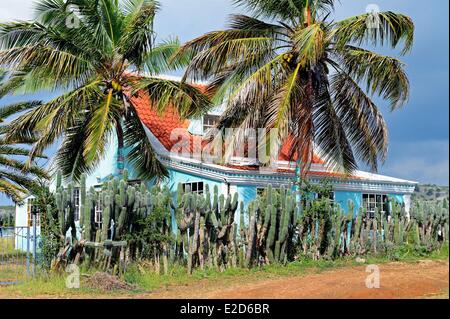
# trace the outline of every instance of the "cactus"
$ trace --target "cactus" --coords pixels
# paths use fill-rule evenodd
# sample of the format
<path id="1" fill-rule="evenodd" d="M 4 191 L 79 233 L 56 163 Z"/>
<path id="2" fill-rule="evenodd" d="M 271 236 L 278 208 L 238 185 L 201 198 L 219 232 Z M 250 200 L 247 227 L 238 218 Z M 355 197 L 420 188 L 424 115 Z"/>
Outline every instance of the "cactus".
<path id="1" fill-rule="evenodd" d="M 297 257 L 324 258 L 334 258 L 346 255 L 358 255 L 375 252 L 386 252 L 390 247 L 410 244 L 431 250 L 448 241 L 448 202 L 444 202 L 438 206 L 420 202 L 414 203 L 408 219 L 404 206 L 392 202 L 392 211 L 385 214 L 378 209 L 372 220 L 363 207 L 357 209 L 352 201 L 348 202 L 348 211 L 344 212 L 338 204 L 331 206 L 329 202 L 308 197 L 302 205 L 298 205 L 294 196 L 284 186 L 276 190 L 269 184 L 264 193 L 246 206 L 239 200 L 238 195 L 228 196 L 220 194 L 217 185 L 211 192 L 207 184 L 204 194 L 184 193 L 182 185 L 178 185 L 174 201 L 168 187 L 148 187 L 144 184 L 133 186 L 128 183 L 128 174 L 125 170 L 122 177 L 113 179 L 103 185 L 101 190 L 86 189 L 86 179 L 83 175 L 79 185 L 70 184 L 63 188 L 60 174 L 58 174 L 55 198 L 57 217 L 48 216 L 50 228 L 55 229 L 65 246 L 61 248 L 61 255 L 67 262 L 84 259 L 108 271 L 123 273 L 128 261 L 145 257 L 150 259 L 154 269 L 158 272 L 162 269 L 167 273 L 170 261 L 186 266 L 190 274 L 197 268 L 215 267 L 220 270 L 236 266 L 255 267 L 263 263 L 285 263 Z M 75 233 L 73 191 L 74 187 L 80 187 L 80 217 L 81 237 L 77 238 Z M 101 226 L 94 222 L 95 207 L 99 200 L 103 205 L 103 221 Z M 134 234 L 144 235 L 149 233 L 153 234 L 146 242 Z M 66 233 L 72 227 L 71 242 L 66 244 Z M 239 227 L 234 219 L 239 208 Z"/>

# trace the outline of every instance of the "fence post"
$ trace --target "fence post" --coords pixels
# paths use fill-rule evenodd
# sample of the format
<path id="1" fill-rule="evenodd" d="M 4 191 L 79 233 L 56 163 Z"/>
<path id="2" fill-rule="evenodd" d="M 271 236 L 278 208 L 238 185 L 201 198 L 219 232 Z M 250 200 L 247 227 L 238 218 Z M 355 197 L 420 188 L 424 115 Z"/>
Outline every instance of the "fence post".
<path id="1" fill-rule="evenodd" d="M 30 228 L 28 225 L 27 230 L 27 243 L 26 260 L 26 265 L 27 275 L 29 278 L 30 274 Z"/>
<path id="2" fill-rule="evenodd" d="M 35 212 L 33 215 L 33 277 L 35 277 L 36 269 L 37 248 L 37 233 L 36 235 L 37 228 L 36 224 L 37 216 L 36 218 L 37 214 Z"/>

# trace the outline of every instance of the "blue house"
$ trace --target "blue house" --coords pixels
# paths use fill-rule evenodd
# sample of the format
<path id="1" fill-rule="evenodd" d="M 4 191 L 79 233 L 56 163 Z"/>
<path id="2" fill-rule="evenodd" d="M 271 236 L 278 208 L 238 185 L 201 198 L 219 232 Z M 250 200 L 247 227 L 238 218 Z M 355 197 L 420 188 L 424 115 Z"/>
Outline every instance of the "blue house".
<path id="1" fill-rule="evenodd" d="M 212 189 L 217 186 L 221 194 L 231 194 L 238 193 L 239 199 L 247 204 L 255 198 L 269 183 L 276 187 L 284 186 L 289 187 L 295 179 L 295 158 L 290 161 L 290 143 L 279 146 L 276 152 L 271 151 L 270 166 L 263 166 L 260 159 L 250 155 L 250 142 L 241 143 L 243 153 L 232 151 L 225 162 L 222 156 L 210 159 L 211 152 L 205 144 L 202 137 L 218 120 L 223 110 L 220 106 L 200 118 L 185 120 L 181 119 L 174 108 L 170 108 L 161 115 L 152 109 L 148 98 L 144 95 L 133 98 L 141 121 L 145 125 L 147 136 L 158 156 L 168 169 L 170 175 L 162 182 L 175 192 L 180 182 L 186 190 L 202 193 L 207 185 Z M 393 199 L 400 203 L 404 204 L 406 212 L 409 213 L 411 202 L 411 196 L 416 186 L 416 182 L 356 170 L 351 176 L 329 170 L 318 156 L 314 156 L 308 179 L 315 184 L 326 178 L 333 185 L 333 200 L 341 206 L 344 210 L 348 211 L 348 201 L 352 200 L 355 206 L 355 211 L 364 206 L 369 212 L 374 212 L 377 207 L 386 210 L 385 203 L 387 198 Z M 119 154 L 115 138 L 111 137 L 106 156 L 95 171 L 87 177 L 87 187 L 98 187 L 105 181 L 120 174 L 122 169 L 128 169 L 130 178 L 137 180 L 132 167 L 126 160 L 126 150 L 123 162 Z M 16 221 L 22 226 L 30 225 L 29 212 L 31 206 L 26 198 L 25 205 L 16 207 Z M 101 221 L 101 206 L 95 214 Z M 151 185 L 153 181 L 145 181 Z"/>

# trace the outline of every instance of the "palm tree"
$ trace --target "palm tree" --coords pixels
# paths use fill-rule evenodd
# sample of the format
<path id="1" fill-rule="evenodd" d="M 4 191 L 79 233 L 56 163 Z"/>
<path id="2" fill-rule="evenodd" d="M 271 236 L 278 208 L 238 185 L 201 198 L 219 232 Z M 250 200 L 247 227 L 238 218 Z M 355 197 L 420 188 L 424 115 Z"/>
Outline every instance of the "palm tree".
<path id="1" fill-rule="evenodd" d="M 48 178 L 46 171 L 35 164 L 28 165 L 21 159 L 28 156 L 30 149 L 26 146 L 34 141 L 23 141 L 19 144 L 15 144 L 5 140 L 3 127 L 0 127 L 0 193 L 4 194 L 16 203 L 22 202 L 23 197 L 32 189 L 38 185 L 38 179 L 44 180 Z M 17 103 L 1 109 L 0 112 L 0 123 L 3 123 L 5 118 L 22 110 L 29 104 L 25 103 Z M 46 158 L 42 154 L 37 154 L 37 158 Z"/>
<path id="2" fill-rule="evenodd" d="M 128 158 L 135 168 L 140 178 L 146 179 L 163 176 L 167 173 L 165 168 L 159 161 L 151 146 L 133 103 L 133 96 L 145 92 L 160 112 L 169 104 L 175 105 L 182 117 L 194 116 L 210 104 L 199 90 L 186 84 L 159 78 L 155 76 L 169 68 L 167 60 L 179 46 L 178 40 L 171 39 L 156 46 L 153 22 L 159 6 L 155 0 L 49 0 L 40 0 L 35 5 L 36 19 L 29 22 L 13 22 L 0 24 L 0 65 L 8 70 L 8 75 L 0 86 L 0 98 L 9 93 L 29 93 L 45 91 L 59 92 L 59 96 L 47 102 L 40 102 L 36 105 L 23 105 L 23 109 L 32 108 L 7 124 L 5 140 L 37 139 L 30 153 L 30 160 L 57 141 L 63 140 L 55 156 L 55 163 L 65 176 L 77 180 L 82 173 L 92 171 L 103 157 L 111 136 L 117 137 L 119 159 L 126 148 Z"/>
<path id="3" fill-rule="evenodd" d="M 392 111 L 404 105 L 409 95 L 409 82 L 402 63 L 398 59 L 373 52 L 362 46 L 389 45 L 392 49 L 402 45 L 401 55 L 406 54 L 413 46 L 414 24 L 409 17 L 391 12 L 369 13 L 338 21 L 329 19 L 334 9 L 334 0 L 234 0 L 235 4 L 244 6 L 253 16 L 233 15 L 228 29 L 208 33 L 187 43 L 178 51 L 178 55 L 189 53 L 192 59 L 186 70 L 185 79 L 210 81 L 208 92 L 215 95 L 215 102 L 226 102 L 226 109 L 217 126 L 219 130 L 229 127 L 241 128 L 234 137 L 236 144 L 243 138 L 247 128 L 278 128 L 278 143 L 282 143 L 288 139 L 292 141 L 291 156 L 298 153 L 301 162 L 298 168 L 304 177 L 310 167 L 314 148 L 331 168 L 348 172 L 355 170 L 359 161 L 368 165 L 376 172 L 379 160 L 384 161 L 388 148 L 388 133 L 384 119 L 372 96 L 376 95 L 388 101 Z"/>
<path id="4" fill-rule="evenodd" d="M 25 195 L 32 189 L 37 186 L 37 179 L 48 179 L 46 171 L 34 163 L 28 164 L 22 160 L 18 159 L 18 157 L 28 156 L 29 152 L 28 148 L 8 142 L 0 135 L 0 193 L 4 194 L 16 203 L 20 203 Z M 23 145 L 27 143 L 19 143 Z M 36 157 L 42 157 L 41 155 Z"/>
<path id="5" fill-rule="evenodd" d="M 29 155 L 29 145 L 36 141 L 32 140 L 24 140 L 20 143 L 15 143 L 5 140 L 4 136 L 5 130 L 4 124 L 7 118 L 17 113 L 37 106 L 39 102 L 33 101 L 11 104 L 0 109 L 0 138 L 0 193 L 4 194 L 16 203 L 21 203 L 24 196 L 37 186 L 39 182 L 48 178 L 46 171 L 35 164 L 28 165 L 22 160 Z M 4 80 L 7 72 L 0 69 L 0 82 Z M 37 154 L 37 158 L 46 158 L 42 154 Z M 4 92 L 0 92 L 0 98 L 4 96 Z"/>

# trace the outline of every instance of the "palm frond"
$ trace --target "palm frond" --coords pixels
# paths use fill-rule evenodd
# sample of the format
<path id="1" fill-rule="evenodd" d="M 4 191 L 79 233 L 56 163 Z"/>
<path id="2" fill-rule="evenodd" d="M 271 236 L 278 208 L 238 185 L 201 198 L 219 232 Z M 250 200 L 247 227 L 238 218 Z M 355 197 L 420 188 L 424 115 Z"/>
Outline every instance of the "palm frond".
<path id="1" fill-rule="evenodd" d="M 404 70 L 404 64 L 397 59 L 392 57 L 380 55 L 376 53 L 356 47 L 347 46 L 342 50 L 337 51 L 341 67 L 358 82 L 364 82 L 367 88 L 371 94 L 378 94 L 384 99 L 390 102 L 391 106 L 391 111 L 407 103 L 409 96 L 409 88 L 410 86 L 408 78 Z"/>
<path id="2" fill-rule="evenodd" d="M 38 166 L 36 165 L 30 166 L 32 167 L 27 167 L 26 164 L 21 161 L 14 159 L 8 158 L 1 155 L 0 156 L 0 165 L 3 166 L 7 167 L 9 172 L 12 173 L 28 174 L 32 174 L 37 177 L 42 178 L 48 179 L 49 177 L 46 171 Z"/>
<path id="3" fill-rule="evenodd" d="M 326 75 L 322 71 L 319 76 L 321 77 L 320 83 L 316 89 L 313 117 L 315 134 L 314 138 L 315 144 L 318 154 L 330 169 L 336 171 L 344 170 L 345 173 L 350 173 L 358 167 L 357 162 L 354 156 L 353 151 L 346 132 L 339 116 L 336 111 L 330 91 L 330 86 Z"/>
<path id="4" fill-rule="evenodd" d="M 41 105 L 43 103 L 40 101 L 30 101 L 26 102 L 21 102 L 8 105 L 7 105 L 0 107 L 0 123 L 4 122 L 5 119 L 11 116 L 27 110 L 33 109 Z"/>
<path id="5" fill-rule="evenodd" d="M 19 145 L 13 145 L 9 142 L 7 142 L 2 139 L 0 139 L 0 153 L 1 155 L 14 156 L 28 156 L 30 152 L 31 151 L 27 148 L 18 146 Z M 41 154 L 37 154 L 36 158 L 47 158 L 46 156 Z M 24 144 L 21 140 L 20 144 Z"/>
<path id="6" fill-rule="evenodd" d="M 176 108 L 181 117 L 185 118 L 196 117 L 200 116 L 212 108 L 211 104 L 207 97 L 197 88 L 187 83 L 183 83 L 175 81 L 158 78 L 144 78 L 138 82 L 135 88 L 135 92 L 142 90 L 148 93 L 150 99 L 154 107 L 160 112 L 161 112 L 169 106 L 172 106 Z"/>
<path id="7" fill-rule="evenodd" d="M 300 56 L 293 58 L 297 58 L 297 63 L 303 66 L 307 66 L 316 65 L 320 59 L 322 59 L 325 53 L 326 45 L 325 33 L 322 24 L 313 24 L 295 33 L 294 38 L 294 52 Z"/>
<path id="8" fill-rule="evenodd" d="M 154 40 L 153 22 L 155 17 L 156 12 L 158 9 L 158 2 L 151 0 L 147 0 L 143 1 L 129 1 L 130 4 L 135 2 L 136 8 L 126 16 L 124 32 L 120 45 L 124 58 L 130 61 L 139 69 L 140 69 L 145 61 L 145 57 L 150 53 Z"/>
<path id="9" fill-rule="evenodd" d="M 22 174 L 15 172 L 7 171 L 0 169 L 0 180 L 6 180 L 10 182 L 12 182 L 18 185 L 18 189 L 23 189 L 25 190 L 30 189 L 36 185 L 36 184 L 35 180 L 31 177 L 24 174 Z"/>
<path id="10" fill-rule="evenodd" d="M 86 72 L 91 76 L 93 69 L 90 62 L 70 53 L 58 50 L 51 47 L 45 47 L 39 44 L 40 45 L 13 48 L 8 50 L 4 50 L 0 52 L 0 58 L 2 65 L 12 69 L 18 69 L 29 68 L 27 69 L 43 68 L 47 77 L 54 81 L 60 81 L 69 76 L 73 78 L 86 77 Z M 32 80 L 37 81 L 40 77 L 34 76 Z M 30 73 L 39 71 L 41 70 L 30 70 Z"/>
<path id="11" fill-rule="evenodd" d="M 171 57 L 178 51 L 180 47 L 180 43 L 178 38 L 171 38 L 167 40 L 162 42 L 156 46 L 151 49 L 144 58 L 145 62 L 145 71 L 151 75 L 157 75 L 184 67 L 189 64 L 189 55 L 179 55 L 178 58 L 171 61 Z"/>
<path id="12" fill-rule="evenodd" d="M 29 111 L 10 122 L 7 126 L 8 130 L 5 134 L 5 139 L 9 141 L 18 141 L 32 139 L 39 137 L 38 141 L 34 146 L 30 155 L 30 161 L 34 155 L 42 153 L 44 149 L 50 145 L 63 134 L 67 128 L 72 126 L 76 118 L 89 106 L 100 98 L 100 92 L 98 92 L 97 81 L 93 81 L 88 85 L 68 93 L 62 95 Z"/>
<path id="13" fill-rule="evenodd" d="M 260 0 L 232 0 L 235 5 L 243 6 L 247 10 L 253 12 L 256 16 L 260 16 L 275 19 L 280 19 L 299 23 L 300 24 L 304 22 L 304 12 L 308 5 L 313 11 L 317 13 L 321 11 L 326 12 L 332 11 L 334 7 L 334 0 Z"/>
<path id="14" fill-rule="evenodd" d="M 11 74 L 10 73 L 7 77 L 5 76 L 0 83 L 0 100 L 4 97 L 9 94 L 15 94 L 18 90 L 24 83 L 26 75 L 26 72 L 15 72 Z"/>
<path id="15" fill-rule="evenodd" d="M 108 138 L 114 123 L 118 120 L 117 115 L 118 103 L 113 96 L 113 90 L 110 89 L 101 103 L 95 109 L 91 110 L 92 114 L 86 127 L 86 138 L 83 145 L 84 147 L 83 155 L 87 165 L 94 165 L 105 153 L 105 147 L 108 141 Z"/>
<path id="16" fill-rule="evenodd" d="M 333 75 L 331 81 L 332 93 L 337 114 L 341 120 L 341 122 L 346 131 L 347 136 L 355 151 L 355 155 L 357 159 L 370 166 L 373 171 L 377 171 L 379 157 L 383 162 L 386 157 L 388 149 L 388 135 L 387 126 L 381 113 L 375 104 L 349 75 L 344 72 Z"/>
<path id="17" fill-rule="evenodd" d="M 266 115 L 266 127 L 271 128 L 275 128 L 279 130 L 279 139 L 283 140 L 288 136 L 289 124 L 292 120 L 290 117 L 292 108 L 298 107 L 301 97 L 298 96 L 301 91 L 298 86 L 298 79 L 301 66 L 299 63 L 294 71 L 290 74 L 285 83 L 278 91 L 268 105 Z"/>
<path id="18" fill-rule="evenodd" d="M 389 44 L 392 48 L 396 48 L 401 43 L 403 43 L 403 48 L 400 53 L 405 54 L 411 50 L 414 40 L 414 33 L 415 27 L 411 18 L 407 16 L 388 11 L 389 12 L 369 13 L 349 18 L 336 23 L 334 29 L 335 42 L 338 47 L 342 47 L 349 44 L 355 44 L 359 46 L 363 44 L 369 44 L 375 46 Z"/>
<path id="19" fill-rule="evenodd" d="M 2 177 L 0 172 L 0 193 L 4 194 L 14 202 L 19 204 L 22 200 L 23 196 L 27 193 L 27 189 L 19 186 L 14 183 L 7 180 Z"/>
<path id="20" fill-rule="evenodd" d="M 66 133 L 63 140 L 54 157 L 51 167 L 55 170 L 61 171 L 61 172 L 64 177 L 74 181 L 78 181 L 82 175 L 84 173 L 88 174 L 96 167 L 92 165 L 87 165 L 83 154 L 86 137 L 87 127 L 91 114 L 86 114 L 86 116 L 77 118 L 73 126 L 67 129 Z"/>

